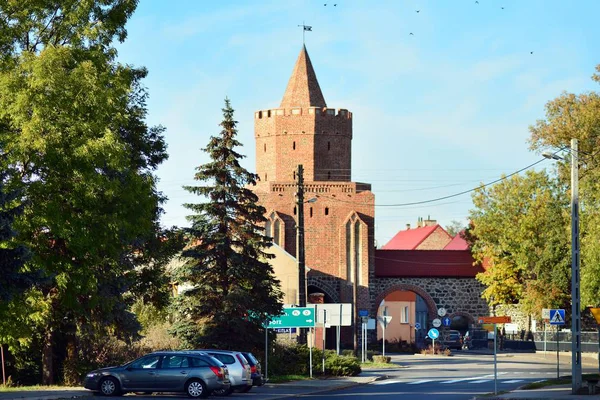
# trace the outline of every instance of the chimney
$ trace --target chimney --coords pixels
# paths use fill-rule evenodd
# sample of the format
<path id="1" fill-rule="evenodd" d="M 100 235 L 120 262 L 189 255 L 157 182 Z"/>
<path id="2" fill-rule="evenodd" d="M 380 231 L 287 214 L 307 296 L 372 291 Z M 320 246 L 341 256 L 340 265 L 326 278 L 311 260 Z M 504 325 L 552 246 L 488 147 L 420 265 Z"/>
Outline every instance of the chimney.
<path id="1" fill-rule="evenodd" d="M 406 230 L 410 230 L 411 226 L 409 222 L 407 225 L 406 223 Z"/>
<path id="2" fill-rule="evenodd" d="M 433 226 L 437 224 L 437 221 L 430 218 L 430 215 L 428 215 L 428 219 L 424 221 L 423 222 L 423 226 Z"/>

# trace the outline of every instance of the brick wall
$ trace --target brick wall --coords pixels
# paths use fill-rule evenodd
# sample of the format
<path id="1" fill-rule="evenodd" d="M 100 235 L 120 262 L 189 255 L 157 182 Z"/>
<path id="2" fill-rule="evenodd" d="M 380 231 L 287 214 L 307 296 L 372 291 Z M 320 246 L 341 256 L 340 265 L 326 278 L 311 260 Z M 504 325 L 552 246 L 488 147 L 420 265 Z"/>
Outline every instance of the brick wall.
<path id="1" fill-rule="evenodd" d="M 439 226 L 424 240 L 424 241 L 417 246 L 416 250 L 442 250 L 453 238 L 444 230 Z"/>

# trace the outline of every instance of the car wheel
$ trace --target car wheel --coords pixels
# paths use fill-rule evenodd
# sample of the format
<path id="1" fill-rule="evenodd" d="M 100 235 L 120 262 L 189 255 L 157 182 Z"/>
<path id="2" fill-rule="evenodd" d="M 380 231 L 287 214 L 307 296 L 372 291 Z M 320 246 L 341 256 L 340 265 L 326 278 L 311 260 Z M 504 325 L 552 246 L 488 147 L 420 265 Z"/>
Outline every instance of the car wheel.
<path id="1" fill-rule="evenodd" d="M 208 396 L 208 393 L 205 384 L 200 380 L 190 380 L 186 385 L 186 392 L 189 397 L 194 398 L 204 398 Z"/>
<path id="2" fill-rule="evenodd" d="M 116 396 L 120 395 L 120 387 L 119 383 L 116 378 L 110 377 L 105 377 L 100 383 L 100 391 L 102 395 L 107 396 Z"/>
<path id="3" fill-rule="evenodd" d="M 229 388 L 225 388 L 221 389 L 213 390 L 212 394 L 218 396 L 229 396 L 233 391 L 233 390 L 230 386 Z"/>

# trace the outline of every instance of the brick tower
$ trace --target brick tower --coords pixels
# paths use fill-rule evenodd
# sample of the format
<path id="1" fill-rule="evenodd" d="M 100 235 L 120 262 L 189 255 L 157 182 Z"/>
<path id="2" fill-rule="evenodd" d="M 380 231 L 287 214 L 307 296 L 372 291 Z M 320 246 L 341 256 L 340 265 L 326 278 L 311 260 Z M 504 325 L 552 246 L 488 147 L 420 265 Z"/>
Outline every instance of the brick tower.
<path id="1" fill-rule="evenodd" d="M 255 112 L 256 171 L 260 179 L 255 189 L 262 205 L 266 208 L 268 221 L 266 227 L 267 235 L 274 237 L 274 242 L 292 256 L 296 256 L 296 170 L 300 163 L 304 169 L 304 199 L 317 199 L 305 205 L 305 249 L 307 273 L 307 294 L 324 293 L 324 303 L 353 302 L 354 281 L 357 280 L 358 308 L 370 309 L 368 291 L 369 277 L 374 265 L 374 197 L 369 184 L 351 182 L 352 113 L 345 109 L 328 108 L 307 51 L 303 45 L 297 60 L 279 108 Z M 346 332 L 346 342 L 352 337 Z"/>

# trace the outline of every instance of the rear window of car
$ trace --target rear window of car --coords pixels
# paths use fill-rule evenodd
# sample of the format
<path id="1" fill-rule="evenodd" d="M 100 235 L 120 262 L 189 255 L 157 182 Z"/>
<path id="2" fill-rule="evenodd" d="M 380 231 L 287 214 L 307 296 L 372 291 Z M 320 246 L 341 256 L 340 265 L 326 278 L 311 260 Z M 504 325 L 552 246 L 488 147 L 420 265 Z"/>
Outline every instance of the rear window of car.
<path id="1" fill-rule="evenodd" d="M 206 367 L 210 366 L 208 362 L 200 358 L 195 357 L 191 357 L 190 360 L 192 368 L 193 367 Z"/>
<path id="2" fill-rule="evenodd" d="M 251 354 L 253 353 L 243 353 L 244 356 L 251 365 L 255 365 L 258 364 L 258 360 Z"/>
<path id="3" fill-rule="evenodd" d="M 210 355 L 227 365 L 235 364 L 235 360 L 233 356 L 225 354 L 214 353 L 210 353 Z"/>

